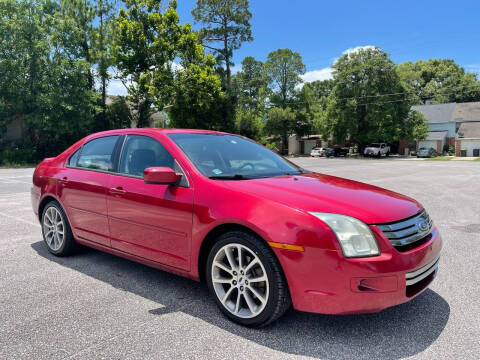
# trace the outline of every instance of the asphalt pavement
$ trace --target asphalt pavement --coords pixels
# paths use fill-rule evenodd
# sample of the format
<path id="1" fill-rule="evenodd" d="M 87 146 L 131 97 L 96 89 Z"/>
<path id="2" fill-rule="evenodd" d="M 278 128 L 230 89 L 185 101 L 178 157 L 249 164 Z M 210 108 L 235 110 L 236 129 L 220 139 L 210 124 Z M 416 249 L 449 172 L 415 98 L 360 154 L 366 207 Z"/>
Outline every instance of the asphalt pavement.
<path id="1" fill-rule="evenodd" d="M 429 289 L 410 302 L 375 314 L 339 316 L 318 315 L 291 311 L 271 326 L 258 330 L 238 326 L 223 317 L 203 285 L 171 274 L 94 250 L 84 250 L 78 255 L 66 258 L 56 258 L 48 253 L 42 239 L 39 225 L 30 205 L 31 169 L 0 169 L 0 359 L 295 359 L 304 358 L 327 359 L 480 359 L 480 170 L 480 162 L 445 162 L 381 160 L 361 160 L 296 158 L 295 162 L 308 169 L 362 181 L 406 194 L 420 201 L 427 209 L 443 236 L 444 244 L 438 276 Z"/>

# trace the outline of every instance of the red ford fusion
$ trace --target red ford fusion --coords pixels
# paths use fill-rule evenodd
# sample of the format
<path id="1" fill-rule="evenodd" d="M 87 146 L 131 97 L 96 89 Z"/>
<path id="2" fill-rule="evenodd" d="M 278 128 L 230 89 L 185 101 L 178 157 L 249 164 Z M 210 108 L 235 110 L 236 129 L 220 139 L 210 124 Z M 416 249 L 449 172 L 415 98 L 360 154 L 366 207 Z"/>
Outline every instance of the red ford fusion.
<path id="1" fill-rule="evenodd" d="M 81 244 L 207 283 L 215 302 L 226 316 L 242 325 L 259 326 L 268 324 L 280 317 L 290 306 L 301 311 L 329 314 L 341 314 L 374 312 L 409 301 L 423 291 L 436 276 L 442 243 L 438 230 L 421 204 L 411 198 L 371 185 L 305 170 L 252 141 L 240 136 L 212 131 L 163 129 L 126 129 L 97 133 L 84 138 L 56 157 L 43 160 L 37 167 L 33 175 L 32 204 L 41 224 L 45 244 L 50 252 L 58 256 L 71 255 Z"/>

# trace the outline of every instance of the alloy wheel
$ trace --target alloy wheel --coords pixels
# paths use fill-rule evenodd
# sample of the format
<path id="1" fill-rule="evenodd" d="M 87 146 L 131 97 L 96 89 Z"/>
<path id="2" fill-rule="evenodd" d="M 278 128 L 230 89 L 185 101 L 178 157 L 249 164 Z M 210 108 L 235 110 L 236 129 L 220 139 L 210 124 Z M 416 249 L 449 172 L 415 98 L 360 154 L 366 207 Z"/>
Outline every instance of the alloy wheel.
<path id="1" fill-rule="evenodd" d="M 225 308 L 234 315 L 243 318 L 253 318 L 260 314 L 264 309 L 267 304 L 269 296 L 269 283 L 265 268 L 260 259 L 252 250 L 241 244 L 235 243 L 231 243 L 224 246 L 218 250 L 213 260 L 211 272 L 213 288 L 217 297 Z"/>
<path id="2" fill-rule="evenodd" d="M 65 235 L 65 226 L 63 218 L 61 214 L 57 208 L 51 205 L 44 213 L 43 222 L 43 232 L 45 240 L 50 249 L 54 251 L 58 251 L 61 247 L 64 241 Z"/>

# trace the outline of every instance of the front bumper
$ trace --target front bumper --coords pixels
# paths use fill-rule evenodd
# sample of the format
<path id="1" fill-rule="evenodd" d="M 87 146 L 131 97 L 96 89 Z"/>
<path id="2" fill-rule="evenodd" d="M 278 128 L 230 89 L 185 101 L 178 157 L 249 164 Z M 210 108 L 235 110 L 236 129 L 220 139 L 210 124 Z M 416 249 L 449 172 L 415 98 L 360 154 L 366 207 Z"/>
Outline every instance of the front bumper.
<path id="1" fill-rule="evenodd" d="M 304 252 L 295 252 L 287 250 L 273 249 L 280 261 L 285 273 L 289 287 L 294 308 L 300 311 L 329 314 L 367 313 L 374 312 L 409 301 L 426 289 L 436 276 L 438 269 L 438 260 L 442 246 L 442 241 L 438 230 L 434 227 L 429 240 L 416 248 L 406 252 L 397 251 L 379 229 L 371 226 L 379 244 L 381 254 L 375 257 L 355 259 L 346 259 L 340 251 L 320 249 L 311 247 L 306 247 Z"/>

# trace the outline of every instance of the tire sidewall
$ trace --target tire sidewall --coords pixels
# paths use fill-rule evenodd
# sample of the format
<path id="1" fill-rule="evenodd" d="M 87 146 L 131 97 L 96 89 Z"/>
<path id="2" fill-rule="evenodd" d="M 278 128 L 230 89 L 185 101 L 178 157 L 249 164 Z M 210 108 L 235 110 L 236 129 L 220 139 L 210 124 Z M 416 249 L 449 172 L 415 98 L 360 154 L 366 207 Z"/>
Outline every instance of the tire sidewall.
<path id="1" fill-rule="evenodd" d="M 252 242 L 247 239 L 252 235 L 238 236 L 242 233 L 228 233 L 221 236 L 211 249 L 207 261 L 206 278 L 209 289 L 213 296 L 215 301 L 223 313 L 232 320 L 246 326 L 251 326 L 260 325 L 268 320 L 275 310 L 275 305 L 279 296 L 277 288 L 273 282 L 277 281 L 271 265 L 269 261 L 264 255 L 262 251 Z M 269 283 L 269 293 L 266 306 L 260 314 L 253 318 L 241 318 L 234 315 L 227 309 L 223 305 L 218 298 L 213 287 L 211 270 L 213 261 L 218 251 L 224 246 L 232 243 L 237 243 L 247 247 L 256 254 L 262 263 Z"/>
<path id="2" fill-rule="evenodd" d="M 63 210 L 59 204 L 55 201 L 50 201 L 44 208 L 42 213 L 41 224 L 43 240 L 48 249 L 52 254 L 59 255 L 64 253 L 67 246 L 67 242 L 69 241 L 71 236 L 71 232 L 68 220 Z M 59 212 L 61 217 L 64 224 L 64 238 L 62 244 L 58 250 L 53 250 L 48 244 L 45 236 L 43 222 L 44 224 L 44 217 L 47 210 L 53 206 Z"/>

